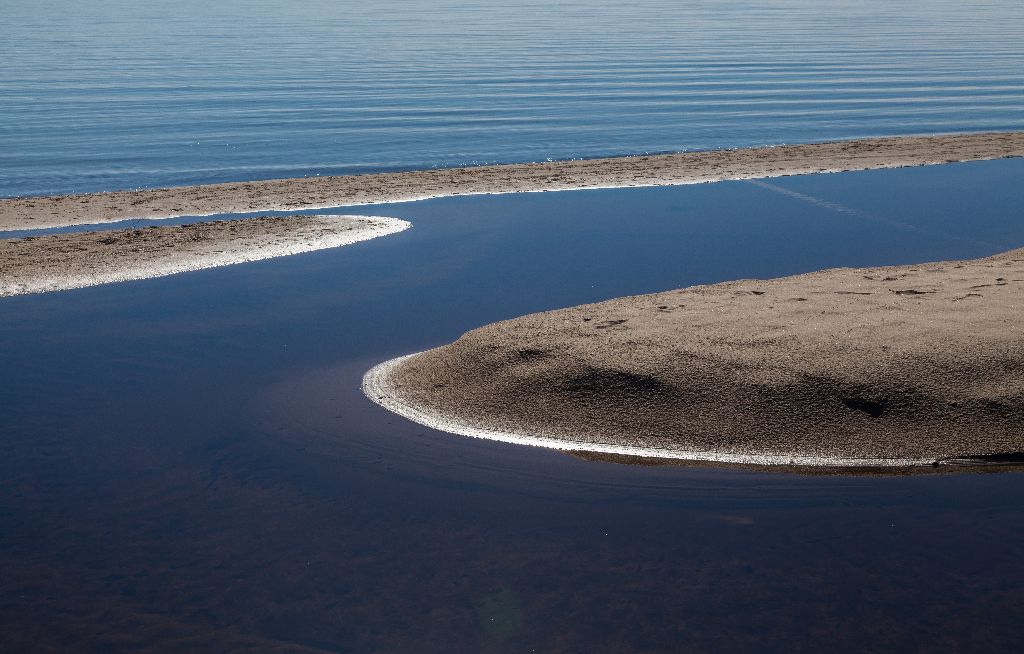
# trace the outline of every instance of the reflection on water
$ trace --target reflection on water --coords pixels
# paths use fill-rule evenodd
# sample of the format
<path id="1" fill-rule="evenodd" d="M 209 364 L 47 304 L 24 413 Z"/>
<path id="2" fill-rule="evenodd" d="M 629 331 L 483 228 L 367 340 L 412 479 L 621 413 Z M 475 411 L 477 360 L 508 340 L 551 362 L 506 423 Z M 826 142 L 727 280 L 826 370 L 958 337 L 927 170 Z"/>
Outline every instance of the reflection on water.
<path id="1" fill-rule="evenodd" d="M 769 2 L 642 0 L 506 0 L 502 2 L 391 0 L 380 2 L 239 0 L 158 2 L 154 0 L 37 0 L 4 3 L 0 46 L 0 196 L 413 168 L 490 161 L 522 161 L 901 134 L 1024 128 L 1024 4 L 1017 0 L 931 0 L 927 2 L 780 0 Z"/>
<path id="2" fill-rule="evenodd" d="M 536 310 L 723 279 L 781 275 L 836 265 L 867 265 L 979 256 L 1024 244 L 1024 197 L 1017 186 L 1024 160 L 771 180 L 771 187 L 742 182 L 689 187 L 453 198 L 372 208 L 415 223 L 408 232 L 338 250 L 148 281 L 3 300 L 0 327 L 0 649 L 154 649 L 290 648 L 294 651 L 730 651 L 811 649 L 827 641 L 834 650 L 1007 650 L 1024 613 L 1022 474 L 930 475 L 909 478 L 819 477 L 694 468 L 633 467 L 581 460 L 554 452 L 442 435 L 393 416 L 360 397 L 358 379 L 375 362 L 451 340 L 471 327 Z"/>

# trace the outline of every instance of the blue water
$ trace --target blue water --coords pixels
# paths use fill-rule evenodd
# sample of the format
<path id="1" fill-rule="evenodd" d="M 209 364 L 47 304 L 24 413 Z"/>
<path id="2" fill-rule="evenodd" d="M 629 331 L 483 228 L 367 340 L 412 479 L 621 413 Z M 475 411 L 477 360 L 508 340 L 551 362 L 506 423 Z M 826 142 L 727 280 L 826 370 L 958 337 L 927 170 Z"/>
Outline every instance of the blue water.
<path id="1" fill-rule="evenodd" d="M 930 0 L 926 2 L 783 0 L 772 2 L 640 0 L 596 0 L 476 2 L 468 0 L 310 1 L 3 0 L 0 4 L 0 196 L 104 190 L 221 181 L 710 148 L 883 135 L 1024 128 L 1024 4 L 1017 0 Z"/>
<path id="2" fill-rule="evenodd" d="M 362 372 L 383 360 L 450 341 L 470 328 L 523 313 L 694 284 L 820 269 L 981 256 L 1024 245 L 1024 161 L 1014 160 L 685 187 L 442 199 L 372 208 L 415 223 L 407 232 L 339 249 L 146 281 L 0 300 L 0 651 L 672 652 L 683 651 L 1009 651 L 1024 618 L 1024 474 L 898 477 L 818 477 L 693 468 L 630 467 L 437 433 L 393 416 L 360 396 Z M 0 0 L 0 196 L 727 147 L 868 136 L 1024 128 L 1024 4 L 1018 0 L 897 2 L 595 0 L 476 2 L 466 0 L 358 2 Z"/>
<path id="3" fill-rule="evenodd" d="M 821 651 L 1013 651 L 1024 615 L 1024 473 L 866 477 L 821 477 L 693 468 L 650 468 L 584 461 L 561 453 L 457 437 L 426 429 L 387 413 L 360 395 L 362 372 L 381 360 L 450 341 L 470 328 L 523 313 L 699 283 L 804 272 L 830 266 L 862 266 L 981 256 L 1024 245 L 1024 159 L 682 187 L 450 198 L 371 208 L 415 223 L 407 232 L 338 249 L 163 278 L 0 300 L 0 651 L 123 651 L 540 652 Z"/>

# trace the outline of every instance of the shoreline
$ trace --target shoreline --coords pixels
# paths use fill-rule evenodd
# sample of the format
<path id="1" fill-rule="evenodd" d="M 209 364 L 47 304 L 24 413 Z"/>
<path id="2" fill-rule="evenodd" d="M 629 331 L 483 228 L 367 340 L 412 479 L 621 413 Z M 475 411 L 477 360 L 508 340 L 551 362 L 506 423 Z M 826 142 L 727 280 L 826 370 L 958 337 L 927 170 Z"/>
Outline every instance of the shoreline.
<path id="1" fill-rule="evenodd" d="M 49 196 L 31 196 L 0 199 L 0 231 L 43 229 L 129 220 L 268 211 L 314 210 L 420 200 L 448 196 L 678 185 L 807 174 L 915 166 L 1024 156 L 1024 131 L 924 136 L 888 137 L 804 144 L 517 164 L 508 164 L 357 175 L 296 178 L 152 189 Z"/>
<path id="2" fill-rule="evenodd" d="M 841 268 L 767 280 L 742 280 L 623 298 L 514 318 L 474 329 L 448 345 L 388 360 L 373 367 L 362 379 L 363 394 L 385 409 L 430 428 L 463 436 L 579 453 L 683 463 L 846 472 L 870 470 L 989 469 L 1024 466 L 1024 348 L 1012 329 L 1024 315 L 1024 248 L 982 259 L 856 269 Z"/>
<path id="3" fill-rule="evenodd" d="M 390 359 L 374 366 L 363 377 L 361 388 L 367 398 L 388 411 L 431 429 L 455 435 L 512 444 L 544 448 L 563 452 L 601 454 L 667 462 L 674 461 L 697 464 L 722 464 L 735 466 L 847 468 L 851 469 L 904 468 L 943 465 L 943 461 L 932 458 L 909 459 L 889 458 L 831 458 L 820 456 L 769 454 L 749 454 L 707 451 L 648 448 L 625 445 L 566 440 L 551 436 L 493 429 L 477 425 L 435 412 L 428 411 L 400 398 L 389 378 L 404 363 L 415 357 L 435 351 L 436 348 Z"/>
<path id="4" fill-rule="evenodd" d="M 34 236 L 0 240 L 0 298 L 81 288 L 111 283 L 147 279 L 340 247 L 403 231 L 412 225 L 407 221 L 384 217 L 328 215 L 259 217 L 228 221 L 211 221 L 192 224 Z"/>

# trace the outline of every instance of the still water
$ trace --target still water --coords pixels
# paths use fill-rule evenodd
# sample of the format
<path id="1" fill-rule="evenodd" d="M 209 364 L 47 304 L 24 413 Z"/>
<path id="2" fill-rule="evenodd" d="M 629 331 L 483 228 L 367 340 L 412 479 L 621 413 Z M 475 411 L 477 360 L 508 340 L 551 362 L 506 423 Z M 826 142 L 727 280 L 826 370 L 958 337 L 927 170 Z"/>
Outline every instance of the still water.
<path id="1" fill-rule="evenodd" d="M 0 0 L 0 197 L 310 175 L 771 144 L 869 136 L 1024 128 L 1024 4 L 1018 0 L 929 0 L 925 2 L 785 0 L 769 2 L 641 0 L 375 1 L 163 0 Z"/>
<path id="2" fill-rule="evenodd" d="M 698 468 L 625 466 L 434 432 L 391 415 L 360 396 L 362 372 L 381 360 L 449 341 L 475 326 L 533 311 L 704 282 L 795 273 L 839 265 L 859 266 L 981 256 L 1024 245 L 1024 159 L 685 187 L 453 198 L 369 208 L 368 213 L 408 218 L 415 225 L 404 233 L 335 250 L 160 279 L 0 300 L 0 650 L 122 650 L 350 652 L 540 652 L 817 651 L 826 642 L 831 651 L 1009 651 L 1024 619 L 1024 475 L 1016 473 L 874 477 L 826 477 Z"/>

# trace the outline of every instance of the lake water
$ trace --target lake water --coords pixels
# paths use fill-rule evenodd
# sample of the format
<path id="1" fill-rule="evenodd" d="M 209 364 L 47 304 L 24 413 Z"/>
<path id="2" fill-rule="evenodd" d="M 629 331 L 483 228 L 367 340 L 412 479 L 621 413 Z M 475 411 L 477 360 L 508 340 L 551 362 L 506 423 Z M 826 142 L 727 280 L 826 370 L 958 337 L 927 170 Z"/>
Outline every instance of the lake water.
<path id="1" fill-rule="evenodd" d="M 159 279 L 0 300 L 0 650 L 123 650 L 345 652 L 540 652 L 817 651 L 1010 651 L 1024 617 L 1024 473 L 866 477 L 823 477 L 697 468 L 625 466 L 434 432 L 389 414 L 360 396 L 362 372 L 384 359 L 447 342 L 475 326 L 533 311 L 699 283 L 794 273 L 841 265 L 859 266 L 981 256 L 1024 245 L 1024 159 L 680 187 L 452 198 L 368 208 L 367 213 L 407 218 L 415 224 L 407 232 L 339 249 Z"/>
<path id="2" fill-rule="evenodd" d="M 636 0 L 504 1 L 420 0 L 275 2 L 268 0 L 89 0 L 4 0 L 0 25 L 0 197 L 295 176 L 742 146 L 870 136 L 1024 128 L 1024 4 L 1017 0 L 931 0 L 925 2 L 782 0 L 771 2 Z"/>
<path id="3" fill-rule="evenodd" d="M 859 266 L 981 256 L 1024 245 L 1023 160 L 682 187 L 443 199 L 357 210 L 412 220 L 408 232 L 340 249 L 147 281 L 0 300 L 0 651 L 574 652 L 781 651 L 1009 651 L 1024 617 L 1024 473 L 828 478 L 700 468 L 633 467 L 437 433 L 395 417 L 360 396 L 360 376 L 381 360 L 448 342 L 476 326 L 534 311 L 727 279 L 776 276 L 842 265 Z M 194 0 L 0 0 L 0 197 L 783 143 L 855 137 L 1024 128 L 1024 4 L 1020 0 L 896 2 L 589 0 L 495 2 Z"/>

